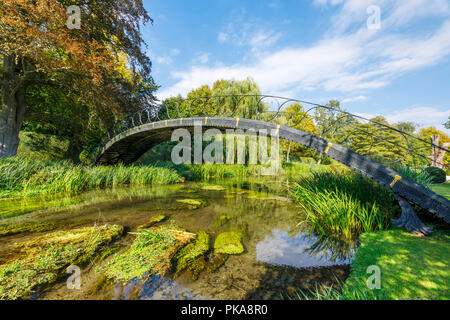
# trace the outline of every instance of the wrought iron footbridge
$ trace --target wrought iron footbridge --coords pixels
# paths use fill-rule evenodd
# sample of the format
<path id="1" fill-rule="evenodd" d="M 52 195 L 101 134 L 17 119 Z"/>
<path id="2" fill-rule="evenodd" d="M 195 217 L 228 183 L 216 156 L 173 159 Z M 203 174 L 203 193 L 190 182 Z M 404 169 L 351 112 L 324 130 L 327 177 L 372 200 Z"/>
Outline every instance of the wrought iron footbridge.
<path id="1" fill-rule="evenodd" d="M 301 145 L 337 161 L 355 170 L 392 190 L 395 194 L 403 211 L 402 217 L 394 223 L 416 233 L 429 234 L 433 231 L 421 223 L 415 214 L 409 202 L 428 210 L 450 224 L 450 201 L 391 169 L 389 163 L 374 161 L 375 148 L 381 148 L 388 153 L 392 150 L 391 164 L 397 162 L 410 162 L 415 167 L 430 164 L 429 154 L 432 149 L 449 152 L 446 148 L 437 145 L 388 124 L 377 118 L 371 119 L 344 111 L 336 107 L 322 105 L 300 100 L 266 95 L 226 95 L 183 99 L 169 99 L 157 107 L 140 111 L 120 121 L 116 122 L 92 153 L 92 161 L 99 165 L 130 164 L 137 160 L 152 147 L 171 140 L 172 132 L 177 129 L 184 128 L 193 132 L 196 125 L 200 122 L 204 130 L 212 128 L 218 129 L 224 132 L 228 129 L 257 130 L 275 131 L 279 138 Z"/>

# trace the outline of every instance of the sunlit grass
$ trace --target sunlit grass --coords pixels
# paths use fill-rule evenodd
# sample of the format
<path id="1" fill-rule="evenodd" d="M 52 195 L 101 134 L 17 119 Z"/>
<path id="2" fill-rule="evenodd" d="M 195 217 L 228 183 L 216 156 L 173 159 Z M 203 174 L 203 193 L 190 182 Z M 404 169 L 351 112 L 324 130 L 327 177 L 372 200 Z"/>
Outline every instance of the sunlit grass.
<path id="1" fill-rule="evenodd" d="M 75 165 L 69 161 L 47 161 L 29 160 L 21 158 L 9 158 L 7 159 L 0 159 L 0 198 L 15 196 L 27 196 L 37 194 L 72 193 L 76 193 L 92 189 L 122 185 L 165 184 L 170 184 L 178 182 L 182 178 L 173 169 L 148 166 L 98 166 L 94 167 L 88 166 Z"/>
<path id="2" fill-rule="evenodd" d="M 419 237 L 402 230 L 395 229 L 373 233 L 366 233 L 361 236 L 361 245 L 351 265 L 352 272 L 346 282 L 347 290 L 365 285 L 368 278 L 367 267 L 375 265 L 381 268 L 381 287 L 377 294 L 389 299 L 427 299 L 433 300 L 450 299 L 449 285 L 450 281 L 450 270 L 447 265 L 450 260 L 450 235 L 448 231 L 442 230 L 436 230 L 434 235 L 430 237 Z"/>

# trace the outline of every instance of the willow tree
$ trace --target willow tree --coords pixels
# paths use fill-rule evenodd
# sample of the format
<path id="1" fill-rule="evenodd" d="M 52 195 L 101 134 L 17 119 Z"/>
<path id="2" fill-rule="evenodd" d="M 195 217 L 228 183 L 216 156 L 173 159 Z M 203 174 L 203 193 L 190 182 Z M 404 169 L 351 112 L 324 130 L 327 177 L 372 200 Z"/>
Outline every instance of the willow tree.
<path id="1" fill-rule="evenodd" d="M 65 90 L 68 95 L 75 95 L 77 99 L 90 107 L 105 123 L 113 118 L 120 118 L 123 113 L 131 108 L 137 108 L 153 102 L 154 83 L 150 75 L 151 62 L 143 50 L 144 42 L 141 35 L 140 26 L 152 21 L 140 0 L 114 1 L 82 0 L 78 1 L 64 0 L 1 0 L 0 5 L 0 81 L 1 89 L 0 138 L 0 157 L 15 156 L 19 143 L 19 134 L 26 111 L 26 94 L 29 87 L 36 84 L 41 86 L 56 85 Z M 129 72 L 124 72 L 120 67 L 125 55 Z M 78 13 L 80 18 L 78 26 L 70 23 Z M 71 5 L 78 5 L 74 11 L 69 11 Z"/>

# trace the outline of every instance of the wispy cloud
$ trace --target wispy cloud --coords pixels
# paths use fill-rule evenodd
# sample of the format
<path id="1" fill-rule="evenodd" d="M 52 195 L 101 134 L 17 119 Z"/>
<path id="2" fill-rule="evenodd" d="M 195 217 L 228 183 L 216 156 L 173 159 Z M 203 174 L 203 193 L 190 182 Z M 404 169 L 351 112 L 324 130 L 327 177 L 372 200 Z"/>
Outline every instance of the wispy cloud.
<path id="1" fill-rule="evenodd" d="M 450 114 L 450 109 L 445 110 L 441 110 L 437 108 L 433 107 L 428 107 L 415 106 L 400 110 L 389 113 L 381 114 L 383 116 L 387 119 L 388 122 L 393 124 L 401 122 L 411 122 L 415 123 L 420 127 L 425 127 L 434 126 L 441 130 L 445 132 L 450 133 L 443 125 L 447 121 Z M 357 113 L 359 115 L 369 119 L 379 115 L 379 114 Z"/>
<path id="2" fill-rule="evenodd" d="M 322 39 L 308 46 L 287 47 L 272 51 L 262 50 L 250 60 L 243 60 L 239 63 L 230 65 L 218 64 L 211 66 L 194 65 L 190 70 L 173 72 L 172 77 L 178 81 L 172 86 L 161 91 L 158 97 L 163 98 L 180 93 L 184 94 L 203 84 L 211 84 L 219 78 L 242 80 L 250 76 L 261 86 L 264 93 L 289 92 L 296 95 L 306 91 L 321 90 L 347 93 L 351 100 L 353 96 L 361 100 L 363 91 L 386 86 L 394 79 L 408 72 L 433 65 L 450 55 L 450 17 L 442 20 L 440 25 L 426 33 L 417 34 L 405 31 L 398 27 L 414 19 L 426 16 L 444 15 L 449 6 L 446 0 L 441 0 L 375 1 L 381 5 L 387 4 L 383 11 L 383 26 L 396 24 L 396 28 L 383 28 L 377 33 L 365 27 L 366 9 L 374 0 L 321 1 L 316 0 L 316 4 L 340 5 L 334 24 L 344 21 L 338 33 L 334 30 L 324 35 Z M 228 43 L 238 46 L 260 47 L 268 43 L 276 43 L 281 35 L 275 31 L 259 30 L 250 24 L 229 25 L 222 30 L 218 37 L 219 42 Z M 349 26 L 359 24 L 359 28 L 348 31 Z"/>
<path id="3" fill-rule="evenodd" d="M 367 98 L 366 96 L 360 95 L 360 96 L 348 98 L 342 100 L 342 103 L 351 103 L 355 102 L 362 101 L 366 100 Z"/>

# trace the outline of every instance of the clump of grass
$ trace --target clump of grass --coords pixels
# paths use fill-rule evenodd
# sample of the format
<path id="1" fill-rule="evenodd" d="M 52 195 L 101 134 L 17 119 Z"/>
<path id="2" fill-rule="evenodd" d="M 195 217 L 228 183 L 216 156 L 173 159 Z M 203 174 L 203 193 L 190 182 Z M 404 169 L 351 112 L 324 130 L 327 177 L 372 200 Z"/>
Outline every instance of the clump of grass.
<path id="1" fill-rule="evenodd" d="M 410 179 L 423 186 L 430 189 L 432 187 L 433 183 L 433 177 L 428 174 L 424 169 L 416 168 L 414 168 L 408 165 L 407 166 L 399 165 L 392 166 L 401 176 L 410 178 Z"/>
<path id="2" fill-rule="evenodd" d="M 81 265 L 89 261 L 107 244 L 118 238 L 123 232 L 123 227 L 114 225 L 115 226 L 91 227 L 77 229 L 69 231 L 60 231 L 45 235 L 32 240 L 17 244 L 16 246 L 21 252 L 20 257 L 11 262 L 0 267 L 0 299 L 6 299 L 11 300 L 27 298 L 36 290 L 40 288 L 55 282 L 66 274 L 66 268 L 72 265 Z"/>
<path id="3" fill-rule="evenodd" d="M 9 158 L 7 159 L 0 159 L 0 197 L 7 197 L 13 195 L 23 195 L 65 193 L 77 193 L 91 189 L 132 184 L 136 185 L 153 184 L 171 184 L 180 181 L 181 177 L 174 170 L 166 168 L 146 166 L 98 166 L 94 167 L 75 165 L 69 161 L 47 161 L 29 160 L 21 158 Z"/>
<path id="4" fill-rule="evenodd" d="M 307 218 L 316 233 L 321 236 L 330 237 L 345 241 L 354 241 L 360 233 L 378 230 L 382 230 L 390 224 L 390 218 L 394 213 L 394 198 L 390 191 L 359 174 L 342 174 L 335 172 L 316 172 L 294 184 L 292 195 L 304 210 Z"/>

